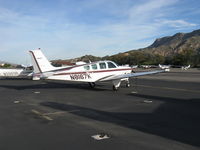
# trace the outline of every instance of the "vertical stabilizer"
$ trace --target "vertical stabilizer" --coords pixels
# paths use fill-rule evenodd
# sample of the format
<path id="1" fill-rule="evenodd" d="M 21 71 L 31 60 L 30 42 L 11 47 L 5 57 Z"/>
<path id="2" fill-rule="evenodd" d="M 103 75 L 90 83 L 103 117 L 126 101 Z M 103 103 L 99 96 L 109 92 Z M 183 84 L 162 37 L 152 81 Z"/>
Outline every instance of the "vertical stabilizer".
<path id="1" fill-rule="evenodd" d="M 53 67 L 44 55 L 40 49 L 36 50 L 33 50 L 29 51 L 31 56 L 32 66 L 33 64 L 34 73 L 41 73 L 53 70 L 56 68 L 54 67 Z"/>

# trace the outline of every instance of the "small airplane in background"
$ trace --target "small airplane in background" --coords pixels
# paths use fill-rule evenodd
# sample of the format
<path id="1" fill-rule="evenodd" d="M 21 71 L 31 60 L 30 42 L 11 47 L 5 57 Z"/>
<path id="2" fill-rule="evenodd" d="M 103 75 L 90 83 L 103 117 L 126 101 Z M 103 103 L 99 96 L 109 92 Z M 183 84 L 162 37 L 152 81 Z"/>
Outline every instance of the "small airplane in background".
<path id="1" fill-rule="evenodd" d="M 170 71 L 170 69 L 171 65 L 163 65 L 159 64 L 159 68 L 164 69 L 166 71 Z"/>
<path id="2" fill-rule="evenodd" d="M 135 65 L 131 66 L 132 69 L 134 69 L 138 68 L 138 65 Z"/>
<path id="3" fill-rule="evenodd" d="M 20 77 L 24 78 L 27 77 L 31 77 L 33 73 L 33 70 L 30 70 L 29 67 L 23 67 L 25 68 L 15 69 L 7 69 L 1 68 L 0 71 L 0 77 L 3 78 Z"/>
<path id="4" fill-rule="evenodd" d="M 145 72 L 132 73 L 132 68 L 127 66 L 119 66 L 115 63 L 112 61 L 102 61 L 80 64 L 68 67 L 55 67 L 51 65 L 40 49 L 36 49 L 38 50 L 33 50 L 29 51 L 31 56 L 31 59 L 34 70 L 34 76 L 42 79 L 55 80 L 75 81 L 88 82 L 91 87 L 94 88 L 96 84 L 94 83 L 98 82 L 107 81 L 111 81 L 113 84 L 113 90 L 117 90 L 120 87 L 121 81 L 126 81 L 126 86 L 128 87 L 130 86 L 129 79 L 130 77 L 134 77 L 152 74 L 163 72 L 164 72 L 164 70 L 160 70 Z"/>
<path id="5" fill-rule="evenodd" d="M 168 69 L 172 66 L 170 65 L 163 65 L 159 64 L 159 68 L 164 69 Z"/>
<path id="6" fill-rule="evenodd" d="M 183 70 L 187 70 L 192 66 L 189 65 L 187 66 L 182 66 L 181 69 Z"/>
<path id="7" fill-rule="evenodd" d="M 146 69 L 151 68 L 151 65 L 141 65 L 142 68 Z"/>

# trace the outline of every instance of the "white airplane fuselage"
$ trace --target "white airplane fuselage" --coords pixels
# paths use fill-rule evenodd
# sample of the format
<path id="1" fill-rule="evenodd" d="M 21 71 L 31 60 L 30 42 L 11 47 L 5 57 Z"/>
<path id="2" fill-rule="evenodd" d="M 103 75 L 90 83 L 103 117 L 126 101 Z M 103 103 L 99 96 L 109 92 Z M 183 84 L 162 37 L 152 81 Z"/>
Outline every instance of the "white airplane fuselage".
<path id="1" fill-rule="evenodd" d="M 16 77 L 20 75 L 23 71 L 23 69 L 0 69 L 0 77 Z"/>
<path id="2" fill-rule="evenodd" d="M 96 62 L 82 65 L 78 65 L 66 68 L 51 71 L 46 73 L 44 72 L 41 76 L 47 79 L 73 81 L 92 82 L 108 80 L 109 78 L 110 77 L 118 75 L 131 73 L 132 69 L 131 67 L 119 66 L 117 66 L 114 62 L 110 61 L 98 61 L 100 62 Z M 112 65 L 113 68 L 110 67 L 109 69 L 109 64 L 113 64 Z"/>
<path id="3" fill-rule="evenodd" d="M 27 70 L 23 69 L 0 69 L 0 77 L 26 77 L 31 76 L 32 71 Z"/>

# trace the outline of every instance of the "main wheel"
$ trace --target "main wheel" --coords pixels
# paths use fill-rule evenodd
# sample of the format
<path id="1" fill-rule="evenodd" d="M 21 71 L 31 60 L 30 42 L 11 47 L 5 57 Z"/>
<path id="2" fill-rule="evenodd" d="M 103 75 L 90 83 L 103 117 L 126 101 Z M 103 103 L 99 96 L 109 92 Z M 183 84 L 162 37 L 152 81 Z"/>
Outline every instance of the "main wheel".
<path id="1" fill-rule="evenodd" d="M 89 82 L 90 87 L 93 88 L 96 86 L 95 82 Z"/>
<path id="2" fill-rule="evenodd" d="M 113 85 L 113 91 L 117 91 L 118 89 L 119 88 Z"/>

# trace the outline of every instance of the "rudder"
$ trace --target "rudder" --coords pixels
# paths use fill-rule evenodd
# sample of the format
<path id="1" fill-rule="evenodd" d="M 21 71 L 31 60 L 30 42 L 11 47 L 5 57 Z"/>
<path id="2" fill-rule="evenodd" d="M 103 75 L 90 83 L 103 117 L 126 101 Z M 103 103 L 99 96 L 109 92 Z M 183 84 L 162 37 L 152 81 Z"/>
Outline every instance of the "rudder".
<path id="1" fill-rule="evenodd" d="M 52 66 L 48 60 L 44 55 L 40 49 L 37 50 L 33 50 L 29 51 L 31 56 L 32 66 L 33 64 L 34 73 L 41 73 L 53 70 L 56 68 Z"/>

